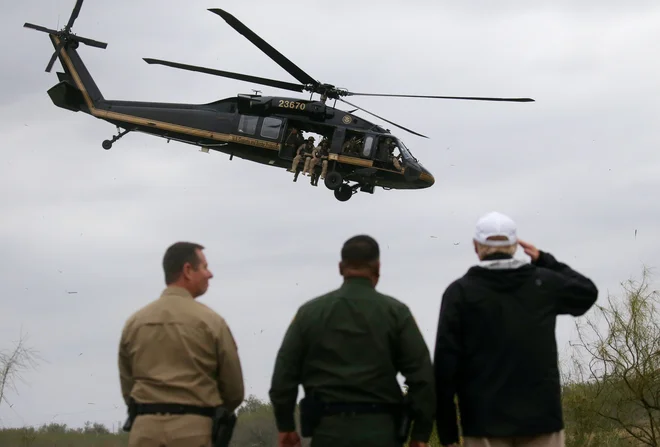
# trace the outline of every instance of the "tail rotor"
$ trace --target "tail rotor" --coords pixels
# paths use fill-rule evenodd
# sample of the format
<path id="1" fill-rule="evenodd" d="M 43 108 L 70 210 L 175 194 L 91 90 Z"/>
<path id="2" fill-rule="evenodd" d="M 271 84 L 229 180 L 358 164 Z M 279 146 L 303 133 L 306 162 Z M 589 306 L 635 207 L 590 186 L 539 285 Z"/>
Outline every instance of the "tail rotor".
<path id="1" fill-rule="evenodd" d="M 56 36 L 59 38 L 59 42 L 53 54 L 46 67 L 46 72 L 50 72 L 55 61 L 60 53 L 61 49 L 71 43 L 73 43 L 75 49 L 79 43 L 87 44 L 86 45 L 103 49 L 107 48 L 107 43 L 105 43 L 82 37 L 77 36 L 70 32 L 71 29 L 80 12 L 82 6 L 83 0 L 77 0 L 68 22 L 62 30 L 58 31 L 41 26 L 25 22 L 24 27 L 51 34 Z"/>

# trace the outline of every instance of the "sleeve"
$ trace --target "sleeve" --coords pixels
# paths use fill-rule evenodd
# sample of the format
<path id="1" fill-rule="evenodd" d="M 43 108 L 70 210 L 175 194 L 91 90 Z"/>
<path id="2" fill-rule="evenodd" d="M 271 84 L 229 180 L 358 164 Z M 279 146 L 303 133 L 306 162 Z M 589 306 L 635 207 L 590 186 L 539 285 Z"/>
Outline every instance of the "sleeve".
<path id="1" fill-rule="evenodd" d="M 437 398 L 436 404 L 437 408 L 436 424 L 440 442 L 445 445 L 459 442 L 457 411 L 455 401 L 455 395 L 457 391 L 457 383 L 459 376 L 461 349 L 461 338 L 460 286 L 455 283 L 448 287 L 443 295 L 439 316 L 434 354 L 434 370 Z"/>
<path id="2" fill-rule="evenodd" d="M 237 345 L 229 327 L 223 319 L 217 341 L 218 377 L 217 375 L 218 389 L 224 405 L 229 411 L 233 411 L 244 401 L 244 382 L 240 360 L 238 353 Z"/>
<path id="3" fill-rule="evenodd" d="M 407 395 L 413 415 L 413 424 L 411 434 L 411 440 L 424 442 L 428 442 L 432 432 L 436 406 L 435 389 L 432 365 L 428 348 L 419 328 L 409 308 L 405 306 L 403 311 L 401 323 L 395 350 L 395 365 L 402 375 L 408 388 Z"/>
<path id="4" fill-rule="evenodd" d="M 134 384 L 134 380 L 132 376 L 132 369 L 131 358 L 129 353 L 128 338 L 128 333 L 130 320 L 125 323 L 120 338 L 118 353 L 118 364 L 120 384 L 121 394 L 126 405 L 128 405 L 130 400 L 130 394 Z"/>
<path id="5" fill-rule="evenodd" d="M 298 388 L 301 381 L 304 344 L 300 326 L 300 309 L 294 317 L 285 334 L 280 348 L 276 357 L 269 394 L 273 409 L 276 425 L 279 432 L 292 432 L 296 430 L 294 414 L 298 393 Z"/>
<path id="6" fill-rule="evenodd" d="M 567 265 L 558 261 L 549 253 L 541 251 L 539 257 L 534 263 L 534 265 L 550 270 L 555 273 L 554 277 L 556 286 L 557 308 L 557 314 L 569 314 L 577 317 L 585 314 L 593 305 L 596 301 L 598 296 L 598 290 L 594 283 L 588 278 L 572 269 Z"/>

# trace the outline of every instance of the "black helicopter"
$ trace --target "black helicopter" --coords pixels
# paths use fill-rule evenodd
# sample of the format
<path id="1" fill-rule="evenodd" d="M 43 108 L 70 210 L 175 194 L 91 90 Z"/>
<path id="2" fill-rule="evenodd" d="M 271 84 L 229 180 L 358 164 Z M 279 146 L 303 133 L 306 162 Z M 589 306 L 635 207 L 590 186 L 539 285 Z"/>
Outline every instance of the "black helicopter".
<path id="1" fill-rule="evenodd" d="M 385 189 L 418 189 L 433 186 L 435 179 L 411 153 L 401 140 L 382 127 L 354 115 L 354 111 L 361 110 L 406 131 L 424 138 L 428 137 L 387 120 L 343 99 L 347 96 L 379 96 L 527 102 L 535 101 L 529 98 L 494 98 L 358 93 L 319 82 L 289 60 L 229 13 L 220 9 L 210 9 L 292 75 L 300 84 L 148 58 L 146 62 L 236 79 L 296 92 L 310 92 L 310 100 L 287 97 L 263 96 L 257 94 L 242 94 L 205 104 L 185 104 L 108 100 L 104 98 L 77 51 L 80 43 L 104 49 L 108 44 L 71 34 L 71 29 L 80 12 L 83 0 L 77 0 L 68 23 L 59 31 L 28 23 L 23 26 L 48 33 L 55 50 L 46 68 L 49 73 L 57 57 L 65 71 L 57 73 L 60 82 L 47 91 L 55 106 L 76 112 L 81 111 L 117 126 L 118 134 L 101 144 L 106 151 L 120 138 L 129 132 L 141 132 L 201 147 L 204 152 L 215 150 L 227 155 L 289 170 L 302 142 L 289 145 L 291 129 L 322 135 L 327 152 L 323 163 L 318 163 L 310 173 L 313 186 L 318 181 L 319 173 L 324 174 L 324 183 L 340 201 L 346 201 L 359 190 L 373 194 L 375 186 Z M 343 102 L 352 107 L 352 111 L 343 111 L 325 104 L 328 99 Z M 305 153 L 294 174 L 294 182 L 305 164 Z M 321 95 L 319 100 L 312 100 L 314 94 Z"/>

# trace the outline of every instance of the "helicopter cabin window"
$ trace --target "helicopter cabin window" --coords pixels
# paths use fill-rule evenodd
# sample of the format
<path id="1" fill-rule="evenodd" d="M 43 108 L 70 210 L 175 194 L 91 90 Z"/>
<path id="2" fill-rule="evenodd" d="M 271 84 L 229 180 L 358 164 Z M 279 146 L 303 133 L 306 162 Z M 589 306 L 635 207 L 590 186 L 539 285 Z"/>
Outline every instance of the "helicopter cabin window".
<path id="1" fill-rule="evenodd" d="M 373 145 L 374 137 L 372 136 L 366 136 L 365 141 L 363 149 L 363 156 L 366 158 L 370 158 Z"/>
<path id="2" fill-rule="evenodd" d="M 282 120 L 277 118 L 269 117 L 265 117 L 263 121 L 261 132 L 261 136 L 273 139 L 277 139 L 279 135 L 282 124 Z"/>
<path id="3" fill-rule="evenodd" d="M 248 134 L 252 135 L 255 133 L 259 117 L 246 115 L 241 115 L 238 128 L 239 132 Z"/>

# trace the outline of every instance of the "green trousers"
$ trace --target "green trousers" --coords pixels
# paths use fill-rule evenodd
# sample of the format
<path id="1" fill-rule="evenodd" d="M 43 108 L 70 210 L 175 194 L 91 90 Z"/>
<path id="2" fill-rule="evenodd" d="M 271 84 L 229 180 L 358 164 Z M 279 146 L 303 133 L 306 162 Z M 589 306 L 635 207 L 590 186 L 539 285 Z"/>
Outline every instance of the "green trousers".
<path id="1" fill-rule="evenodd" d="M 402 447 L 403 444 L 396 439 L 397 427 L 397 422 L 391 415 L 373 414 L 361 414 L 363 415 L 340 416 L 342 415 L 324 417 L 314 431 L 311 441 L 311 447 Z"/>

